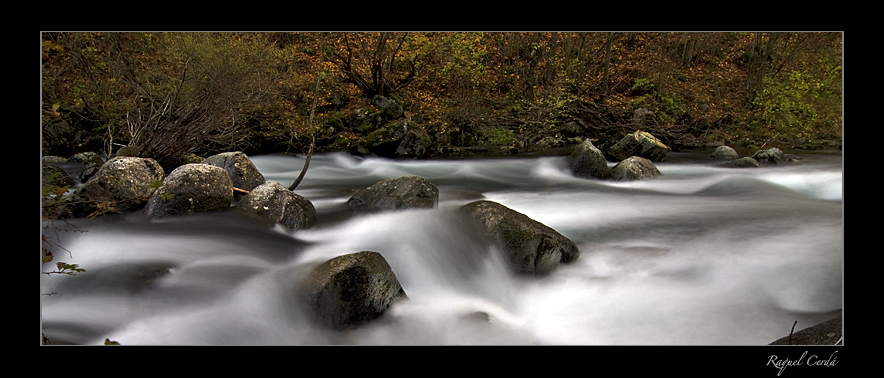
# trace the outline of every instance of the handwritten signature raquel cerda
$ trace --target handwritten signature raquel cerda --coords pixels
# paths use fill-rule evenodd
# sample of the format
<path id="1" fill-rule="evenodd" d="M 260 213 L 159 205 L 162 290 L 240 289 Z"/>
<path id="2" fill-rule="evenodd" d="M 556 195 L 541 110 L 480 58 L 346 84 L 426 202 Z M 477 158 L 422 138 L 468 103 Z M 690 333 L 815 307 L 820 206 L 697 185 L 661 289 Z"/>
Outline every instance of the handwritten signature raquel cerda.
<path id="1" fill-rule="evenodd" d="M 772 355 L 768 356 L 768 360 L 765 366 L 773 366 L 779 370 L 777 375 L 780 376 L 787 367 L 798 366 L 812 366 L 831 367 L 837 365 L 837 349 L 831 353 L 831 355 L 826 359 L 815 354 L 808 355 L 808 351 L 804 351 L 798 359 L 780 358 L 776 355 Z"/>

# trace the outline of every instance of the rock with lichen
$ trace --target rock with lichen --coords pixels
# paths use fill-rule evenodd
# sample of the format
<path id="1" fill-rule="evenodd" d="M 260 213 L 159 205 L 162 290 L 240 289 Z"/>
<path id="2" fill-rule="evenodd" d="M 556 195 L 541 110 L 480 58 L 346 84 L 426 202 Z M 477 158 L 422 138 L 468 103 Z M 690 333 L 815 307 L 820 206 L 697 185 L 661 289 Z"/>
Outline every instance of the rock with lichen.
<path id="1" fill-rule="evenodd" d="M 233 185 L 227 172 L 222 168 L 207 164 L 185 164 L 175 169 L 163 180 L 162 184 L 153 194 L 148 201 L 145 210 L 146 215 L 152 217 L 163 217 L 210 211 L 222 210 L 229 208 L 233 199 Z"/>
<path id="2" fill-rule="evenodd" d="M 654 162 L 659 162 L 665 160 L 666 156 L 671 149 L 655 137 L 649 133 L 642 131 L 636 131 L 625 136 L 619 141 L 606 150 L 606 154 L 612 161 L 621 161 L 633 156 L 638 156 Z"/>
<path id="3" fill-rule="evenodd" d="M 276 181 L 269 181 L 253 189 L 237 203 L 236 208 L 244 212 L 255 215 L 275 223 L 280 224 L 291 230 L 298 230 L 310 228 L 316 223 L 316 209 L 308 199 L 289 190 Z"/>

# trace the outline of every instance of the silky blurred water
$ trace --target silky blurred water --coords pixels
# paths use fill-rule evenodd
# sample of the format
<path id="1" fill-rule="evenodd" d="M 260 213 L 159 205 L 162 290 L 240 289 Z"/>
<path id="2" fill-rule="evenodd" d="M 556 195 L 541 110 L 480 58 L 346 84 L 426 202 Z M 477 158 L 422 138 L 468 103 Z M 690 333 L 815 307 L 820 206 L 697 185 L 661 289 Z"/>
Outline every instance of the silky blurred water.
<path id="1" fill-rule="evenodd" d="M 706 154 L 670 153 L 667 161 L 656 164 L 664 176 L 630 183 L 572 177 L 565 157 L 422 161 L 399 161 L 334 153 L 314 156 L 306 176 L 296 192 L 312 200 L 319 218 L 315 228 L 293 232 L 244 219 L 227 212 L 151 221 L 137 214 L 105 216 L 72 223 L 84 232 L 57 232 L 69 254 L 55 259 L 78 264 L 87 271 L 74 276 L 41 275 L 42 332 L 55 343 L 100 344 L 107 338 L 128 345 L 469 345 L 473 344 L 712 345 L 764 345 L 788 334 L 796 320 L 796 331 L 836 316 L 843 305 L 843 171 L 840 153 L 805 154 L 800 162 L 749 169 L 726 168 Z M 317 329 L 301 318 L 292 294 L 295 281 L 304 268 L 336 256 L 365 250 L 377 251 L 386 258 L 410 299 L 395 304 L 382 318 L 351 331 L 333 332 Z M 580 259 L 543 277 L 514 276 L 487 246 L 468 237 L 451 213 L 457 207 L 478 199 L 497 201 L 553 228 L 579 245 Z M 383 179 L 413 174 L 432 180 L 440 189 L 439 208 L 356 215 L 342 210 L 352 192 Z M 267 179 L 287 185 L 299 175 L 304 157 L 263 155 L 250 157 Z"/>

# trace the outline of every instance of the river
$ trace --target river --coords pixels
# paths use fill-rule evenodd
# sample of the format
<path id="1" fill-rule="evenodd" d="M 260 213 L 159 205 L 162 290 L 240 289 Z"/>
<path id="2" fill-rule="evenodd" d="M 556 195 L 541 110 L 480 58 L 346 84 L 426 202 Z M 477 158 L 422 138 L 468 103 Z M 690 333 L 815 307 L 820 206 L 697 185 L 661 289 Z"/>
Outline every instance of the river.
<path id="1" fill-rule="evenodd" d="M 840 152 L 802 154 L 799 162 L 752 169 L 723 168 L 705 152 L 671 152 L 666 162 L 657 163 L 662 177 L 630 182 L 603 181 L 572 177 L 565 157 L 400 161 L 335 153 L 315 155 L 297 193 L 309 198 L 317 209 L 317 226 L 295 233 L 250 222 L 225 212 L 149 221 L 139 214 L 108 215 L 71 223 L 83 232 L 57 232 L 57 237 L 70 253 L 56 252 L 56 260 L 77 264 L 86 271 L 73 276 L 41 275 L 42 332 L 55 343 L 100 344 L 107 338 L 125 345 L 662 345 L 764 345 L 788 334 L 796 320 L 796 331 L 842 314 L 844 269 L 843 166 Z M 336 256 L 366 250 L 379 252 L 387 259 L 409 298 L 394 305 L 383 317 L 357 329 L 337 333 L 314 328 L 298 316 L 292 298 L 292 279 L 301 268 Z M 498 258 L 476 259 L 478 246 L 447 226 L 448 213 L 477 198 L 496 201 L 553 228 L 576 243 L 582 251 L 579 259 L 543 277 L 512 276 Z M 340 210 L 353 191 L 381 180 L 411 173 L 433 181 L 441 191 L 437 209 L 353 215 Z M 289 185 L 299 173 L 304 158 L 282 155 L 251 156 L 266 179 Z"/>

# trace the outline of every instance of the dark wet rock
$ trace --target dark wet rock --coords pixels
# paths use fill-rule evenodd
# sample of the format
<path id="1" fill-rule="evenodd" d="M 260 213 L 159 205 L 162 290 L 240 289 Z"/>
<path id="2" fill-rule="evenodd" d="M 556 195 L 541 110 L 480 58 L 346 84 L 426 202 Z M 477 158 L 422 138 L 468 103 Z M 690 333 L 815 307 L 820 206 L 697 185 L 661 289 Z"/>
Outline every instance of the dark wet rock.
<path id="1" fill-rule="evenodd" d="M 388 119 L 398 119 L 404 115 L 404 110 L 402 106 L 397 102 L 393 99 L 382 95 L 377 95 L 372 98 L 372 104 L 381 109 L 383 115 Z"/>
<path id="2" fill-rule="evenodd" d="M 397 121 L 376 129 L 370 133 L 356 144 L 363 145 L 367 150 L 376 155 L 383 157 L 401 159 L 419 159 L 426 158 L 433 143 L 432 138 L 421 128 L 417 125 L 410 122 L 406 119 L 401 119 Z"/>
<path id="3" fill-rule="evenodd" d="M 347 202 L 347 206 L 351 209 L 361 211 L 375 211 L 394 210 L 414 208 L 436 208 L 438 201 L 439 191 L 435 184 L 428 180 L 414 175 L 384 180 L 366 188 L 358 190 Z"/>
<path id="4" fill-rule="evenodd" d="M 68 159 L 68 162 L 73 163 L 79 163 L 85 165 L 85 166 L 77 176 L 80 182 L 85 182 L 95 175 L 105 162 L 105 161 L 99 154 L 92 152 L 83 152 L 75 155 Z"/>
<path id="5" fill-rule="evenodd" d="M 574 175 L 580 177 L 587 177 L 604 179 L 611 178 L 611 170 L 603 153 L 593 145 L 592 141 L 587 139 L 580 143 L 574 150 L 571 155 L 571 168 Z"/>
<path id="6" fill-rule="evenodd" d="M 782 163 L 787 161 L 786 154 L 778 148 L 769 148 L 771 149 L 761 150 L 757 151 L 752 157 L 760 163 L 766 163 L 777 164 Z"/>
<path id="7" fill-rule="evenodd" d="M 561 263 L 569 263 L 577 259 L 580 253 L 576 244 L 553 229 L 525 215 L 496 202 L 488 201 L 476 201 L 463 206 L 458 210 L 468 222 L 481 232 L 488 241 L 499 244 L 515 272 L 533 274 L 546 274 L 552 271 Z"/>
<path id="8" fill-rule="evenodd" d="M 325 262 L 314 268 L 301 283 L 301 295 L 308 313 L 319 325 L 338 330 L 354 327 L 378 318 L 386 312 L 395 301 L 407 298 L 406 294 L 387 261 L 379 252 L 364 251 L 336 257 Z"/>
<path id="9" fill-rule="evenodd" d="M 63 169 L 56 165 L 44 163 L 42 166 L 42 172 L 41 177 L 43 186 L 64 187 L 69 187 L 74 185 L 74 181 L 67 174 Z"/>

